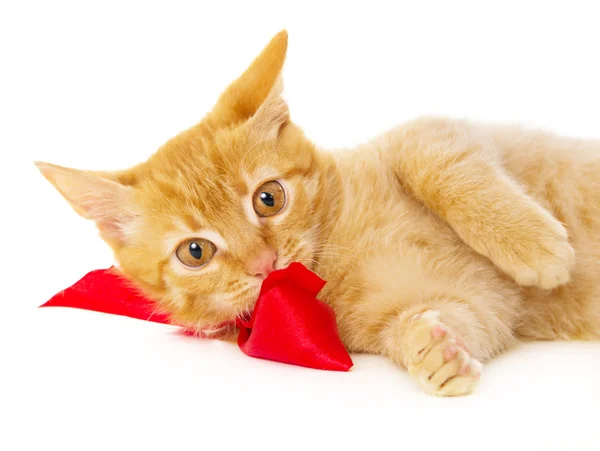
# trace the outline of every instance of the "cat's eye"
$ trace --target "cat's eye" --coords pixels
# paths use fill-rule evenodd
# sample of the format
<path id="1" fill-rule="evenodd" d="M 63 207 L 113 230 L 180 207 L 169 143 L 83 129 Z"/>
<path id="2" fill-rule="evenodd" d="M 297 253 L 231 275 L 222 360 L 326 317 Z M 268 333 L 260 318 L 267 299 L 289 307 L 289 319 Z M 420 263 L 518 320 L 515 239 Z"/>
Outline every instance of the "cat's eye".
<path id="1" fill-rule="evenodd" d="M 260 217 L 267 217 L 275 215 L 281 211 L 285 205 L 286 199 L 285 192 L 281 184 L 276 181 L 269 181 L 259 187 L 254 194 L 253 199 L 253 208 Z"/>
<path id="2" fill-rule="evenodd" d="M 185 241 L 180 244 L 176 251 L 176 255 L 180 262 L 189 267 L 198 268 L 207 264 L 212 258 L 216 250 L 214 244 L 207 240 L 199 238 L 193 238 Z"/>

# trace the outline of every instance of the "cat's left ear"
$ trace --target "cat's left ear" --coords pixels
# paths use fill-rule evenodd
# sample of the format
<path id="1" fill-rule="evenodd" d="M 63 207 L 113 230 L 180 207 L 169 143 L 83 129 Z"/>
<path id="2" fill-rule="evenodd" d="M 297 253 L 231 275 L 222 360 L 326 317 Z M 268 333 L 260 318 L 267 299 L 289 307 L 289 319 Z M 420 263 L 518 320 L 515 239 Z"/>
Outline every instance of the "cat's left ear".
<path id="1" fill-rule="evenodd" d="M 283 30 L 276 34 L 262 51 L 254 60 L 242 75 L 237 79 L 222 93 L 212 111 L 206 119 L 212 127 L 229 126 L 233 124 L 239 124 L 246 121 L 255 115 L 262 106 L 270 99 L 281 94 L 283 89 L 282 76 L 282 71 L 286 56 L 288 40 L 287 32 Z"/>

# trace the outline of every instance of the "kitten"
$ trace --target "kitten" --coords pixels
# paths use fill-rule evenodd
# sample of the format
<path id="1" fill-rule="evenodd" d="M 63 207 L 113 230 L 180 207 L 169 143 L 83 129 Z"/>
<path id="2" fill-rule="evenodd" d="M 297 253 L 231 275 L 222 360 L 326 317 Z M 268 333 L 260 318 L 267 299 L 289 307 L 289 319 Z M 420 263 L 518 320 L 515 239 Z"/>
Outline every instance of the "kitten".
<path id="1" fill-rule="evenodd" d="M 38 168 L 82 217 L 95 221 L 102 237 L 113 249 L 121 270 L 178 322 L 199 328 L 226 323 L 251 311 L 263 280 L 271 272 L 298 260 L 329 282 L 319 296 L 336 311 L 341 337 L 350 351 L 383 354 L 404 367 L 427 392 L 438 395 L 464 395 L 476 389 L 484 362 L 512 346 L 518 340 L 545 339 L 598 339 L 600 328 L 600 143 L 562 138 L 541 132 L 427 117 L 399 127 L 354 150 L 327 153 L 316 148 L 290 119 L 282 94 L 281 73 L 287 50 L 287 33 L 278 33 L 247 70 L 222 93 L 212 111 L 198 124 L 173 138 L 142 164 L 120 172 L 91 172 L 38 163 Z"/>

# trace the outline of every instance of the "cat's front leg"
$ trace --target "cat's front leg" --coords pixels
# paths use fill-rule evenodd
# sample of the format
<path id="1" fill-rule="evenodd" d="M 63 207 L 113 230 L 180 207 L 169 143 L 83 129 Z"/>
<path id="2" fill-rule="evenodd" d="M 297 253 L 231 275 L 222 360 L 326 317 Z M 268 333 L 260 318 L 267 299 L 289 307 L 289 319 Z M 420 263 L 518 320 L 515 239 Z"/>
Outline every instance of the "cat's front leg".
<path id="1" fill-rule="evenodd" d="M 569 243 L 567 230 L 552 214 L 533 199 L 506 173 L 502 165 L 501 151 L 480 131 L 466 122 L 430 119 L 417 121 L 393 132 L 389 138 L 391 164 L 399 182 L 407 192 L 415 197 L 449 225 L 468 246 L 488 258 L 500 269 L 521 285 L 550 289 L 568 282 L 574 261 L 574 249 Z"/>

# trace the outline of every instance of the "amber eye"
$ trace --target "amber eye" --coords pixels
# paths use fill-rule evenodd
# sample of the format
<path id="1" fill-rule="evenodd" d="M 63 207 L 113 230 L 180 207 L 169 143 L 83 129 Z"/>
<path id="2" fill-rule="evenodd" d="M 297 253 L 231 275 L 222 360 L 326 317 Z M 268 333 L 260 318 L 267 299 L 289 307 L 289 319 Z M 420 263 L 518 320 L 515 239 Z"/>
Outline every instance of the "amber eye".
<path id="1" fill-rule="evenodd" d="M 176 251 L 176 255 L 180 262 L 189 267 L 198 268 L 208 263 L 211 259 L 216 251 L 214 244 L 207 240 L 199 238 L 193 238 L 185 241 L 180 244 Z"/>
<path id="2" fill-rule="evenodd" d="M 260 186 L 253 196 L 253 208 L 260 217 L 266 217 L 275 215 L 283 209 L 286 201 L 285 192 L 281 184 L 275 181 L 269 181 Z"/>

